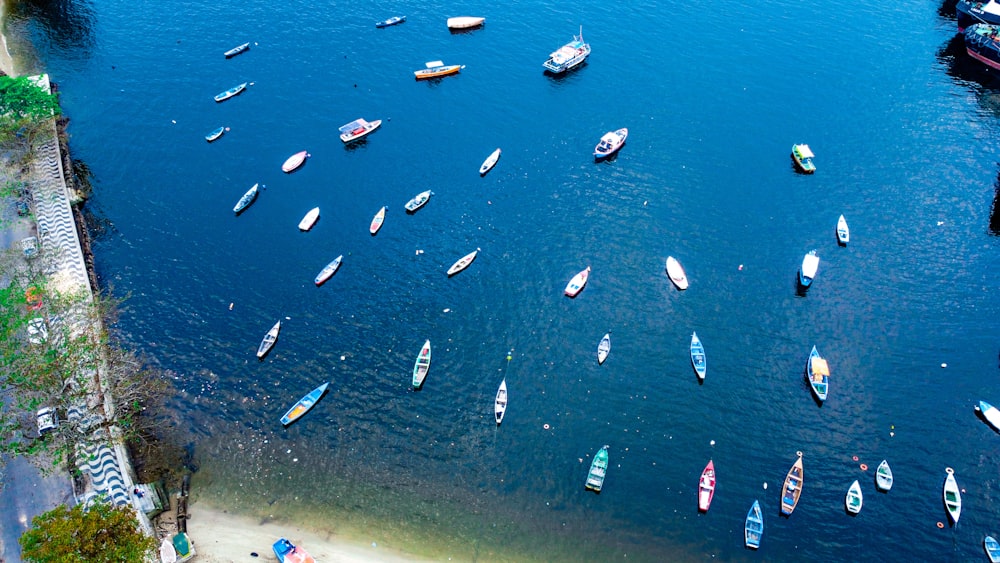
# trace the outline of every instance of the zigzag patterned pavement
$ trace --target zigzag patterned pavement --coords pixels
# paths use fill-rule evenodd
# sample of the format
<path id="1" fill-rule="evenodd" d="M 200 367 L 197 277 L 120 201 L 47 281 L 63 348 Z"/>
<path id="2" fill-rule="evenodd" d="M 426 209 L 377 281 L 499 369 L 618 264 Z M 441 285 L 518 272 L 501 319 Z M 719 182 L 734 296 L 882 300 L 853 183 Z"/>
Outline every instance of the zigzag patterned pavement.
<path id="1" fill-rule="evenodd" d="M 83 448 L 77 460 L 77 466 L 89 475 L 94 491 L 107 497 L 112 504 L 120 506 L 130 504 L 131 500 L 116 459 L 111 449 L 104 445 Z M 83 498 L 93 496 L 88 494 Z"/>

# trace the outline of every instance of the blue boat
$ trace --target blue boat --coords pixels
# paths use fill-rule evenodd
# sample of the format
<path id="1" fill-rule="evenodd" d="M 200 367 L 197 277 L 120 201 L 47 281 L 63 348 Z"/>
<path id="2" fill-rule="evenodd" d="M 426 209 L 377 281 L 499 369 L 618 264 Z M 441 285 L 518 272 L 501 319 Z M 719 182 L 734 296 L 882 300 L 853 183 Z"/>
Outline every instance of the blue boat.
<path id="1" fill-rule="evenodd" d="M 281 419 L 282 424 L 286 426 L 299 419 L 311 409 L 325 392 L 329 384 L 328 382 L 321 385 L 301 398 L 298 402 L 289 409 Z"/>
<path id="2" fill-rule="evenodd" d="M 987 535 L 984 540 L 984 547 L 989 559 L 992 563 L 996 563 L 1000 562 L 1000 543 L 994 537 Z"/>
<path id="3" fill-rule="evenodd" d="M 956 7 L 956 16 L 958 31 L 961 33 L 971 26 L 978 23 L 995 24 L 1000 24 L 1000 3 L 993 0 L 982 1 L 976 0 L 958 0 Z"/>
<path id="4" fill-rule="evenodd" d="M 402 23 L 406 21 L 406 16 L 394 16 L 382 21 L 376 22 L 375 26 L 378 28 L 383 28 L 395 25 Z"/>
<path id="5" fill-rule="evenodd" d="M 239 94 L 245 90 L 247 86 L 247 82 L 245 82 L 226 90 L 226 91 L 216 95 L 214 98 L 216 102 L 221 102 L 226 100 Z"/>
<path id="6" fill-rule="evenodd" d="M 692 334 L 690 349 L 690 356 L 693 367 L 699 379 L 704 380 L 707 370 L 707 360 L 704 348 L 696 333 Z"/>
<path id="7" fill-rule="evenodd" d="M 819 259 L 816 253 L 816 250 L 812 250 L 805 255 L 799 271 L 799 284 L 804 288 L 809 288 L 818 270 Z"/>
<path id="8" fill-rule="evenodd" d="M 829 368 L 825 359 L 821 358 L 817 350 L 816 345 L 812 349 L 806 364 L 805 376 L 810 385 L 813 392 L 818 400 L 822 402 L 827 398 L 828 388 Z"/>
<path id="9" fill-rule="evenodd" d="M 315 559 L 301 547 L 293 544 L 287 539 L 282 537 L 273 544 L 273 550 L 279 563 L 315 563 Z"/>
<path id="10" fill-rule="evenodd" d="M 1000 70 L 1000 25 L 994 25 L 978 23 L 964 29 L 964 39 L 967 53 L 973 58 L 992 68 Z"/>
<path id="11" fill-rule="evenodd" d="M 210 143 L 219 138 L 223 135 L 225 131 L 225 127 L 221 126 L 212 131 L 207 135 L 205 137 L 206 141 Z"/>
<path id="12" fill-rule="evenodd" d="M 758 549 L 760 544 L 764 527 L 762 512 L 758 501 L 756 499 L 748 512 L 745 523 L 745 546 L 751 549 Z"/>

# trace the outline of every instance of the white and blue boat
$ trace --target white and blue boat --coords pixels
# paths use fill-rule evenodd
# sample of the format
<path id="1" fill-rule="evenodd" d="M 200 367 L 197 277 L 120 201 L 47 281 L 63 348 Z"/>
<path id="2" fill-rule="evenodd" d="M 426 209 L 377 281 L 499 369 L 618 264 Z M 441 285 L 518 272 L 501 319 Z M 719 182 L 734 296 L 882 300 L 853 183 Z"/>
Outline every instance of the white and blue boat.
<path id="1" fill-rule="evenodd" d="M 233 48 L 229 50 L 224 52 L 225 59 L 231 58 L 242 53 L 250 49 L 250 43 L 246 42 Z"/>
<path id="2" fill-rule="evenodd" d="M 388 27 L 402 23 L 406 21 L 406 16 L 394 16 L 382 21 L 380 21 L 375 23 L 375 27 L 379 28 L 383 28 Z"/>
<path id="3" fill-rule="evenodd" d="M 216 140 L 222 136 L 226 130 L 225 126 L 221 126 L 211 131 L 208 135 L 205 136 L 206 141 L 210 143 Z"/>
<path id="4" fill-rule="evenodd" d="M 245 90 L 247 86 L 246 81 L 225 91 L 221 93 L 214 96 L 215 102 L 220 102 L 224 101 L 241 93 Z"/>
<path id="5" fill-rule="evenodd" d="M 337 271 L 342 263 L 343 255 L 339 255 L 335 259 L 325 266 L 315 278 L 314 282 L 316 286 L 320 286 L 333 276 Z"/>
<path id="6" fill-rule="evenodd" d="M 837 223 L 836 232 L 839 246 L 845 246 L 848 244 L 850 237 L 850 231 L 844 215 L 840 215 Z"/>
<path id="7" fill-rule="evenodd" d="M 690 354 L 692 365 L 699 379 L 703 381 L 706 375 L 707 369 L 707 361 L 704 348 L 696 333 L 692 334 L 690 349 Z"/>
<path id="8" fill-rule="evenodd" d="M 994 0 L 959 0 L 956 5 L 956 16 L 958 31 L 960 33 L 964 32 L 967 28 L 978 23 L 995 24 L 1000 24 L 1000 4 Z"/>
<path id="9" fill-rule="evenodd" d="M 304 550 L 301 546 L 297 546 L 293 544 L 287 539 L 282 537 L 274 543 L 272 547 L 279 563 L 307 563 L 315 561 L 313 557 Z"/>
<path id="10" fill-rule="evenodd" d="M 819 259 L 816 253 L 816 250 L 812 250 L 805 255 L 799 273 L 799 283 L 804 288 L 810 287 L 816 274 L 818 269 Z"/>
<path id="11" fill-rule="evenodd" d="M 1000 70 L 1000 25 L 995 25 L 983 23 L 975 23 L 964 30 L 964 41 L 968 55 L 992 68 Z"/>
<path id="12" fill-rule="evenodd" d="M 997 431 L 1000 432 L 1000 410 L 985 401 L 979 401 L 979 405 L 975 408 L 981 413 L 988 424 Z"/>
<path id="13" fill-rule="evenodd" d="M 258 194 L 258 190 L 259 184 L 255 183 L 240 199 L 234 207 L 233 209 L 234 213 L 238 215 L 241 213 L 254 202 Z"/>
<path id="14" fill-rule="evenodd" d="M 751 549 L 759 549 L 764 527 L 762 512 L 758 501 L 756 499 L 748 512 L 745 523 L 745 546 Z"/>
<path id="15" fill-rule="evenodd" d="M 990 561 L 996 563 L 1000 562 L 1000 543 L 994 537 L 987 535 L 984 539 L 984 548 Z"/>
<path id="16" fill-rule="evenodd" d="M 543 63 L 543 67 L 548 71 L 555 74 L 560 74 L 577 66 L 583 63 L 591 53 L 591 48 L 589 44 L 585 42 L 582 36 L 582 25 L 579 36 L 574 36 L 573 40 L 554 52 L 550 54 L 548 59 Z"/>
<path id="17" fill-rule="evenodd" d="M 829 367 L 827 362 L 818 353 L 816 346 L 813 346 L 806 364 L 805 376 L 814 394 L 818 400 L 822 402 L 827 398 L 828 390 Z"/>
<path id="18" fill-rule="evenodd" d="M 286 426 L 297 420 L 307 413 L 319 400 L 328 388 L 328 382 L 321 385 L 304 396 L 295 403 L 285 414 L 281 419 L 281 423 Z"/>

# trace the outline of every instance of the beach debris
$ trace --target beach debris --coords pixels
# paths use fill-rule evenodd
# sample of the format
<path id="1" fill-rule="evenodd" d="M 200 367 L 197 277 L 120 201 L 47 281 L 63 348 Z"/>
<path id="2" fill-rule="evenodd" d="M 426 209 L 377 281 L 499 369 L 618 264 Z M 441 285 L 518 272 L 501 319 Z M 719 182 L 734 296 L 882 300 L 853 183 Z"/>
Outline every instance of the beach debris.
<path id="1" fill-rule="evenodd" d="M 345 355 L 341 355 L 340 358 L 341 361 L 345 361 L 346 360 L 346 356 Z"/>

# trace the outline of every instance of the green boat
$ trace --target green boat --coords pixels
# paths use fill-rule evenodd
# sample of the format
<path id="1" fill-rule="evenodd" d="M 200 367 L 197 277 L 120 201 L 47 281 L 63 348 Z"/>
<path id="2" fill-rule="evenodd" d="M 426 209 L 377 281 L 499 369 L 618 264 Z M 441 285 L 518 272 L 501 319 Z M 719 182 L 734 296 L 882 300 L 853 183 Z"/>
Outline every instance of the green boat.
<path id="1" fill-rule="evenodd" d="M 431 358 L 431 348 L 430 341 L 427 340 L 419 353 L 414 366 L 413 373 L 412 385 L 414 389 L 420 389 L 429 370 Z"/>
<path id="2" fill-rule="evenodd" d="M 586 489 L 592 490 L 599 494 L 606 476 L 606 472 L 608 465 L 608 445 L 604 445 L 595 455 L 593 460 L 591 466 L 586 483 Z"/>

